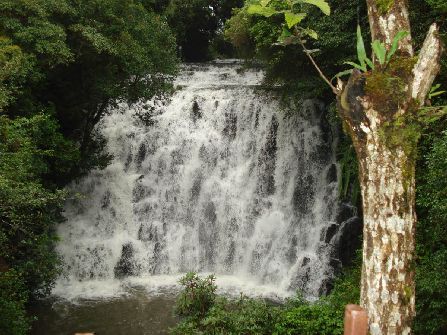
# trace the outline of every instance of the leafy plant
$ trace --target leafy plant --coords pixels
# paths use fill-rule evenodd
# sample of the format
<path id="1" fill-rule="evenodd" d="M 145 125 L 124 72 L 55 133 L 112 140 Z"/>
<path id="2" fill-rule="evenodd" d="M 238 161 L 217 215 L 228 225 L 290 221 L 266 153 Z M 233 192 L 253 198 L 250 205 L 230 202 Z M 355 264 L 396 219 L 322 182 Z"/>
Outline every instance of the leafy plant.
<path id="1" fill-rule="evenodd" d="M 295 33 L 299 34 L 299 37 L 308 36 L 317 40 L 318 35 L 315 31 L 309 28 L 302 28 L 298 26 L 308 15 L 302 8 L 302 4 L 309 4 L 317 7 L 326 15 L 330 15 L 331 10 L 328 3 L 324 0 L 294 0 L 280 3 L 283 6 L 277 6 L 274 1 L 268 0 L 260 0 L 248 6 L 247 13 L 251 15 L 260 15 L 266 17 L 270 17 L 276 15 L 283 16 L 284 24 L 282 33 L 279 38 L 279 42 L 286 44 L 296 43 L 295 38 L 294 40 Z"/>
<path id="2" fill-rule="evenodd" d="M 417 209 L 419 217 L 416 241 L 417 264 L 416 269 L 416 305 L 415 334 L 426 335 L 436 335 L 445 334 L 447 330 L 447 301 L 444 294 L 447 290 L 447 283 L 445 279 L 447 275 L 447 227 L 445 223 L 447 219 L 447 133 L 445 129 L 445 119 L 443 123 L 438 121 L 422 139 L 420 150 L 421 154 L 417 174 Z M 440 126 L 440 133 L 435 132 L 436 126 Z"/>
<path id="3" fill-rule="evenodd" d="M 398 49 L 399 42 L 409 34 L 408 32 L 404 31 L 399 31 L 393 39 L 391 47 L 388 52 L 384 43 L 377 40 L 373 41 L 371 45 L 372 47 L 373 53 L 382 69 L 385 69 Z M 375 66 L 373 61 L 367 56 L 363 38 L 359 24 L 357 27 L 357 55 L 359 64 L 349 61 L 344 63 L 350 65 L 359 70 L 363 72 L 368 72 L 368 67 L 373 70 L 375 70 Z M 352 73 L 352 69 L 348 69 L 350 70 L 343 71 L 337 74 L 334 78 L 343 76 Z"/>
<path id="4" fill-rule="evenodd" d="M 433 85 L 430 90 L 429 95 L 428 94 L 429 99 L 433 99 L 432 98 L 443 94 L 447 91 L 444 90 L 440 91 L 439 89 L 441 86 L 441 84 L 435 84 L 437 85 Z"/>
<path id="5" fill-rule="evenodd" d="M 5 272 L 0 272 L 0 312 L 2 316 L 0 319 L 0 333 L 4 335 L 24 335 L 28 334 L 31 319 L 26 315 L 25 306 L 29 295 L 22 277 L 16 270 L 10 270 Z"/>
<path id="6" fill-rule="evenodd" d="M 176 310 L 177 313 L 182 316 L 193 317 L 204 317 L 213 304 L 216 298 L 216 291 L 217 287 L 215 284 L 215 277 L 211 275 L 203 279 L 199 277 L 196 273 L 190 272 L 180 279 L 180 284 L 185 287 L 177 301 Z"/>
<path id="7" fill-rule="evenodd" d="M 262 299 L 254 299 L 242 296 L 238 300 L 214 295 L 215 285 L 210 283 L 210 277 L 201 280 L 195 273 L 188 273 L 181 281 L 184 288 L 177 303 L 177 313 L 186 310 L 182 307 L 179 312 L 178 305 L 187 306 L 187 313 L 179 314 L 185 317 L 176 327 L 170 330 L 171 335 L 185 335 L 210 334 L 233 335 L 290 335 L 294 334 L 317 335 L 341 335 L 343 331 L 343 316 L 345 305 L 349 303 L 358 303 L 360 291 L 359 285 L 360 281 L 360 258 L 358 257 L 353 268 L 347 268 L 341 277 L 336 280 L 334 289 L 330 295 L 322 298 L 318 301 L 313 303 L 307 301 L 299 294 L 294 298 L 281 305 L 273 305 Z M 208 296 L 210 292 L 206 287 L 212 286 L 212 299 L 202 299 L 204 295 Z M 206 304 L 206 309 L 199 301 L 212 301 L 211 305 Z M 213 283 L 215 277 L 211 277 Z M 191 302 L 185 305 L 185 301 Z M 193 299 L 197 303 L 192 303 Z"/>

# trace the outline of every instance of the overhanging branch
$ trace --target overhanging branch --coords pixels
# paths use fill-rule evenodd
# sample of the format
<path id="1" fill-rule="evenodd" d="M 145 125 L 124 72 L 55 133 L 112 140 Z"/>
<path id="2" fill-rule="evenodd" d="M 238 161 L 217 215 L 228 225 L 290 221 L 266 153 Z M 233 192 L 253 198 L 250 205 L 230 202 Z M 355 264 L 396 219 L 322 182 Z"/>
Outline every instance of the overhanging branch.
<path id="1" fill-rule="evenodd" d="M 304 51 L 304 52 L 307 56 L 319 74 L 322 79 L 327 83 L 335 95 L 337 95 L 339 94 L 339 90 L 335 87 L 332 85 L 331 81 L 327 78 L 319 67 L 316 62 L 313 58 L 310 52 L 305 46 L 300 37 L 299 39 L 298 39 Z"/>

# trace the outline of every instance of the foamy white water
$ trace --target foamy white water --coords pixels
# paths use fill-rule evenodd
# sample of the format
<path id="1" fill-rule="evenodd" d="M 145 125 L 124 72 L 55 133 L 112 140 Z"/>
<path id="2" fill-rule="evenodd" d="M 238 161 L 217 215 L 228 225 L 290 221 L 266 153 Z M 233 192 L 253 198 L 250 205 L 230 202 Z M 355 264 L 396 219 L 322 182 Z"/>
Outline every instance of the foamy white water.
<path id="1" fill-rule="evenodd" d="M 338 209 L 336 167 L 331 138 L 322 118 L 321 106 L 310 100 L 292 109 L 282 107 L 276 94 L 259 88 L 264 74 L 257 70 L 242 70 L 240 64 L 224 64 L 186 65 L 175 83 L 180 87 L 168 103 L 150 102 L 132 107 L 122 105 L 101 123 L 100 130 L 108 141 L 107 150 L 114 155 L 113 161 L 105 170 L 92 172 L 70 188 L 81 196 L 68 202 L 65 211 L 67 222 L 61 224 L 58 231 L 61 241 L 57 248 L 66 265 L 66 275 L 58 280 L 53 294 L 69 299 L 110 297 L 126 294 L 131 286 L 145 287 L 151 293 L 174 290 L 181 274 L 190 271 L 215 274 L 222 292 L 257 296 L 284 297 L 300 290 L 309 296 L 316 296 L 324 290 L 324 285 L 334 274 L 330 262 L 333 245 L 325 236 L 328 227 L 334 224 Z M 145 124 L 138 116 L 147 109 L 153 115 L 150 124 Z"/>

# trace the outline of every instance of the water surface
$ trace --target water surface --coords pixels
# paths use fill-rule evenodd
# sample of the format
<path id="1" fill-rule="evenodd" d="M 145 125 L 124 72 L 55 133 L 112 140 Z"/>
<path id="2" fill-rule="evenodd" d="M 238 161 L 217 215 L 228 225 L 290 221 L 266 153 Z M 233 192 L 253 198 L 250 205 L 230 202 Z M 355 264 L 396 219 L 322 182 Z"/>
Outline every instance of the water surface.
<path id="1" fill-rule="evenodd" d="M 175 295 L 148 296 L 146 292 L 135 291 L 131 295 L 111 299 L 83 300 L 72 302 L 64 300 L 46 300 L 33 307 L 33 312 L 38 318 L 33 327 L 31 335 L 71 335 L 77 332 L 94 332 L 98 335 L 155 335 L 168 334 L 168 329 L 177 323 L 178 319 L 173 312 L 175 301 Z"/>

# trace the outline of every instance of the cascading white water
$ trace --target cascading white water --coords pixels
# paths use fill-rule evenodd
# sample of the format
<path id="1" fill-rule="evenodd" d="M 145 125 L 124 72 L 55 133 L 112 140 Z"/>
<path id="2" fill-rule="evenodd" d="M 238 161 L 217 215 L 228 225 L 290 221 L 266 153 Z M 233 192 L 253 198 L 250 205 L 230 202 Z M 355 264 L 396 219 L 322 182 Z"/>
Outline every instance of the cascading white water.
<path id="1" fill-rule="evenodd" d="M 66 277 L 59 280 L 55 289 L 56 294 L 68 296 L 81 295 L 93 288 L 96 295 L 114 295 L 113 287 L 130 284 L 162 286 L 176 281 L 180 274 L 190 271 L 216 274 L 222 285 L 238 290 L 252 290 L 256 294 L 270 290 L 280 296 L 288 295 L 298 288 L 311 297 L 318 295 L 325 281 L 334 274 L 330 262 L 332 246 L 325 236 L 328 227 L 334 224 L 338 209 L 336 168 L 331 139 L 322 119 L 322 107 L 310 100 L 292 110 L 282 107 L 275 93 L 261 88 L 263 73 L 257 70 L 242 70 L 240 63 L 227 63 L 185 66 L 176 82 L 180 88 L 167 103 L 151 102 L 132 107 L 124 105 L 103 120 L 99 129 L 108 141 L 107 149 L 115 158 L 105 170 L 92 172 L 71 188 L 82 196 L 67 203 L 65 214 L 68 220 L 59 227 L 60 240 L 58 250 L 66 266 Z M 144 122 L 137 116 L 148 109 L 152 116 L 151 122 Z"/>

